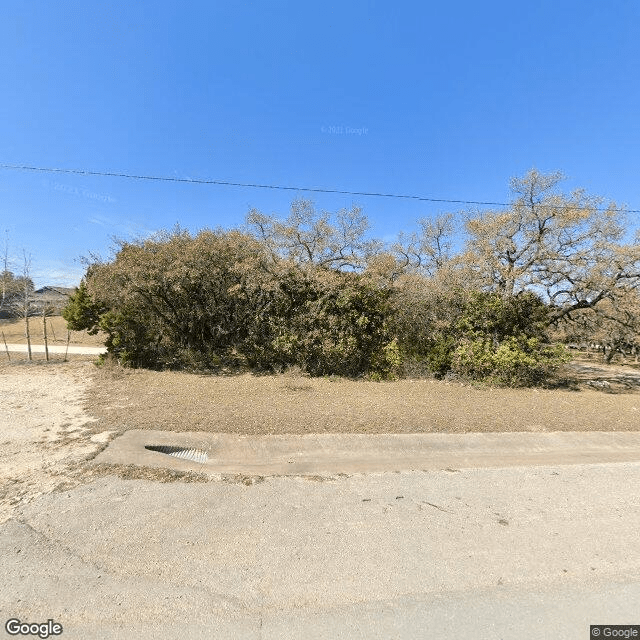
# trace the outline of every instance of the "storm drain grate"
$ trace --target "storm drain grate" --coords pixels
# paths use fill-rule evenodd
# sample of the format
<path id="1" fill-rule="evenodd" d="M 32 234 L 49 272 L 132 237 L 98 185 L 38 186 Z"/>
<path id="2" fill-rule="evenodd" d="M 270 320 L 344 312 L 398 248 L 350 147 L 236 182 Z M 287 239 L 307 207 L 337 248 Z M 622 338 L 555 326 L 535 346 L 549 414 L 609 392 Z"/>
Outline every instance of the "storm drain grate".
<path id="1" fill-rule="evenodd" d="M 198 463 L 206 463 L 208 459 L 208 456 L 206 452 L 198 449 L 188 449 L 183 447 L 163 445 L 145 445 L 145 449 L 170 455 L 174 457 Z"/>

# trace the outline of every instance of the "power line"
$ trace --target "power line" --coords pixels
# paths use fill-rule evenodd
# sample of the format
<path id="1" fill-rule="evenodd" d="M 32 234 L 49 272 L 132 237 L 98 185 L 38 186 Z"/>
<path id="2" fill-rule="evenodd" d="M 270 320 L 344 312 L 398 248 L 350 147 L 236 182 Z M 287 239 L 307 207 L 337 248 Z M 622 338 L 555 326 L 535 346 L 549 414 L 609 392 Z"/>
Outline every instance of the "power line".
<path id="1" fill-rule="evenodd" d="M 206 179 L 182 178 L 167 176 L 154 176 L 109 172 L 102 172 L 79 169 L 72 169 L 37 167 L 22 165 L 0 164 L 0 169 L 6 169 L 28 171 L 110 177 L 114 177 L 141 180 L 231 186 L 235 187 L 298 191 L 321 193 L 406 199 L 428 202 L 440 203 L 506 207 L 511 206 L 509 203 L 435 198 L 403 194 L 392 194 L 373 192 L 361 192 L 340 190 L 291 186 L 259 184 L 255 183 L 243 183 Z M 633 213 L 640 213 L 640 210 L 597 208 L 593 210 Z M 565 208 L 561 205 L 543 205 L 549 208 Z"/>

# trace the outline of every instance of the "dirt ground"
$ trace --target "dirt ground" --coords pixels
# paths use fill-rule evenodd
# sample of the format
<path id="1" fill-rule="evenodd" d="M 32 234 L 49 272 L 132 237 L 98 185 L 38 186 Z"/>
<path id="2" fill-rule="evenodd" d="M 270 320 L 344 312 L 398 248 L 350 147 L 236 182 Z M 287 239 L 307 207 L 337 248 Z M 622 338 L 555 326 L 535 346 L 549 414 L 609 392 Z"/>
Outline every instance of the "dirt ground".
<path id="1" fill-rule="evenodd" d="M 94 367 L 86 358 L 84 362 L 42 365 L 36 363 L 1 367 L 0 372 L 0 400 L 2 405 L 0 424 L 0 523 L 10 517 L 14 507 L 28 503 L 43 493 L 70 488 L 76 484 L 81 464 L 101 449 L 109 434 L 94 435 L 87 427 L 97 420 L 88 415 L 83 408 L 84 395 L 90 383 Z"/>
<path id="2" fill-rule="evenodd" d="M 142 478 L 163 481 L 203 481 L 198 475 L 131 467 L 103 467 L 87 463 L 115 436 L 129 429 L 223 432 L 249 434 L 470 432 L 620 430 L 640 430 L 640 370 L 631 366 L 603 366 L 586 358 L 567 367 L 562 387 L 551 389 L 500 389 L 427 379 L 381 383 L 327 378 L 310 378 L 294 373 L 270 376 L 240 375 L 204 375 L 124 369 L 112 366 L 96 367 L 93 358 L 78 356 L 68 362 L 0 360 L 0 400 L 3 408 L 0 420 L 0 522 L 9 518 L 16 508 L 47 492 L 65 490 L 101 475 L 115 474 L 127 478 Z"/>

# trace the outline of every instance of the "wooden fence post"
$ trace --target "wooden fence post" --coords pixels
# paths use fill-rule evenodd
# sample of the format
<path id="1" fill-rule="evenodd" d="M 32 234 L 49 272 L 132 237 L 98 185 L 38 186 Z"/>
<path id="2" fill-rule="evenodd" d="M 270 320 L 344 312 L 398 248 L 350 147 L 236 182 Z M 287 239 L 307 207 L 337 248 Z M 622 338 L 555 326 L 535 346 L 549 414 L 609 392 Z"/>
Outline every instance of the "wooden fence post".
<path id="1" fill-rule="evenodd" d="M 28 357 L 29 361 L 32 361 L 32 357 L 31 340 L 29 322 L 29 317 L 28 313 L 29 309 L 27 308 L 25 312 L 25 333 L 27 341 L 28 351 Z"/>

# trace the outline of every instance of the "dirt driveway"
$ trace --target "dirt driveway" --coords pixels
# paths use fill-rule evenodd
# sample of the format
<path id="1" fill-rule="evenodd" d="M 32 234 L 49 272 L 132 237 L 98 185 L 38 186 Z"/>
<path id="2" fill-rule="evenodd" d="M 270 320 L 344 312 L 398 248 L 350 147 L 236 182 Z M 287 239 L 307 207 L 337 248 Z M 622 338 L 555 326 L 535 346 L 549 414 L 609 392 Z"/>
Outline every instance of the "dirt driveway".
<path id="1" fill-rule="evenodd" d="M 88 362 L 49 365 L 37 364 L 5 368 L 0 373 L 0 401 L 2 405 L 2 416 L 0 420 L 0 523 L 11 517 L 15 507 L 28 503 L 40 495 L 58 489 L 66 489 L 78 484 L 79 464 L 95 453 L 107 439 L 109 434 L 91 434 L 88 427 L 95 420 L 83 410 L 84 393 L 90 383 L 94 365 Z"/>

